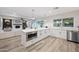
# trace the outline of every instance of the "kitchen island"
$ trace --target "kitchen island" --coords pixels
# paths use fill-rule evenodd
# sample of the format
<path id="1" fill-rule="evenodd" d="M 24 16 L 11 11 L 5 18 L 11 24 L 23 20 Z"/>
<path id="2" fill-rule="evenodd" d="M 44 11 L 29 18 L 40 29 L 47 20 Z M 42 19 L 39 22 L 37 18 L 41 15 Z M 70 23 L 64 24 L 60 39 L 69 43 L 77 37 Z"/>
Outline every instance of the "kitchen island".
<path id="1" fill-rule="evenodd" d="M 27 47 L 43 39 L 47 37 L 48 35 L 49 37 L 49 28 L 40 28 L 38 29 L 28 29 L 22 30 L 21 39 L 21 44 L 25 46 L 26 47 Z"/>

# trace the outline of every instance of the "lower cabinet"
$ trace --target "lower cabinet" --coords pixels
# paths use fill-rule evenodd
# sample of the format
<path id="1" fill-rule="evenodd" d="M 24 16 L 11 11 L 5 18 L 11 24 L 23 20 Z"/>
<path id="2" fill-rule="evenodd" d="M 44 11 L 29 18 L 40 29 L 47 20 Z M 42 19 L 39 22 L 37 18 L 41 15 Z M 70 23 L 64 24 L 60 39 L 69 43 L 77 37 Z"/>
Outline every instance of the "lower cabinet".
<path id="1" fill-rule="evenodd" d="M 43 30 L 39 30 L 38 33 L 38 37 L 40 40 L 48 36 L 49 36 L 49 30 L 47 29 Z"/>
<path id="2" fill-rule="evenodd" d="M 66 30 L 62 30 L 56 29 L 51 29 L 50 35 L 54 37 L 55 37 L 63 39 L 67 39 L 67 34 Z"/>
<path id="3" fill-rule="evenodd" d="M 61 38 L 63 39 L 67 39 L 67 32 L 68 31 L 64 30 L 62 32 Z"/>

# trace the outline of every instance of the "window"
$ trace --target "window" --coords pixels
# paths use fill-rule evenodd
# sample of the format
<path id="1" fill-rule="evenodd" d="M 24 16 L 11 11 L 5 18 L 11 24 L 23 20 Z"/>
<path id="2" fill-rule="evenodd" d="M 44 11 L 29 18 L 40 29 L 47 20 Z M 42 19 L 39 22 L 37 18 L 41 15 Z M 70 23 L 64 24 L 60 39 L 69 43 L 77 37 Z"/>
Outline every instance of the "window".
<path id="1" fill-rule="evenodd" d="M 66 27 L 73 27 L 74 25 L 74 19 L 72 18 L 64 18 L 63 21 L 63 26 Z"/>
<path id="2" fill-rule="evenodd" d="M 53 26 L 56 27 L 60 27 L 62 22 L 61 19 L 55 19 L 53 22 Z"/>
<path id="3" fill-rule="evenodd" d="M 32 23 L 32 28 L 39 28 L 43 27 L 43 25 L 44 21 L 40 20 L 33 20 Z"/>

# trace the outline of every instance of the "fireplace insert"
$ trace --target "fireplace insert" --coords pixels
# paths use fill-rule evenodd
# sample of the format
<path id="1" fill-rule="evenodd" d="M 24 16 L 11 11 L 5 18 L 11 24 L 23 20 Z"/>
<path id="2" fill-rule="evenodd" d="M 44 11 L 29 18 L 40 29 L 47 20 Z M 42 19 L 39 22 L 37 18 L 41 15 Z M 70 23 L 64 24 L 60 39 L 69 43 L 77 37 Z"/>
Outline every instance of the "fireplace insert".
<path id="1" fill-rule="evenodd" d="M 29 41 L 34 39 L 37 38 L 37 31 L 33 32 L 29 32 L 26 37 L 27 37 L 27 40 L 25 41 Z"/>

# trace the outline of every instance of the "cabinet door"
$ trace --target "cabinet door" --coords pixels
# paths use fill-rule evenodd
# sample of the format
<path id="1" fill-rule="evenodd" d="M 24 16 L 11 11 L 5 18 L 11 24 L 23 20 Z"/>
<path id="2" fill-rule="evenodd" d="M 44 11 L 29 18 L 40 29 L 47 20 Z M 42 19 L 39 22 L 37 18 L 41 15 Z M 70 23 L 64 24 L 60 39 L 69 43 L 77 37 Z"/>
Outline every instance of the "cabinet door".
<path id="1" fill-rule="evenodd" d="M 61 31 L 59 30 L 54 31 L 56 32 L 56 37 L 60 38 L 61 34 Z"/>
<path id="2" fill-rule="evenodd" d="M 61 30 L 57 30 L 55 36 L 62 39 L 66 39 L 66 34 L 67 36 L 66 31 L 62 30 Z"/>
<path id="3" fill-rule="evenodd" d="M 50 32 L 49 33 L 49 29 L 46 29 L 45 34 L 47 36 L 48 36 Z"/>
<path id="4" fill-rule="evenodd" d="M 67 39 L 67 32 L 68 31 L 64 30 L 62 32 L 61 38 L 66 39 Z"/>
<path id="5" fill-rule="evenodd" d="M 55 36 L 55 30 L 51 29 L 51 33 L 50 31 L 51 36 Z"/>
<path id="6" fill-rule="evenodd" d="M 45 37 L 46 33 L 45 35 L 46 31 L 44 30 L 42 30 L 41 33 L 41 37 L 42 39 L 45 38 Z"/>
<path id="7" fill-rule="evenodd" d="M 39 40 L 42 39 L 42 32 L 43 31 L 39 30 L 37 36 L 38 34 L 38 38 Z"/>
<path id="8" fill-rule="evenodd" d="M 47 30 L 40 30 L 39 29 L 38 34 L 39 39 L 42 39 L 46 37 L 47 35 Z"/>
<path id="9" fill-rule="evenodd" d="M 60 33 L 60 31 L 58 30 L 54 30 L 53 32 L 53 36 L 58 37 L 59 37 Z"/>
<path id="10" fill-rule="evenodd" d="M 42 34 L 41 31 L 38 31 L 38 36 L 39 38 Z"/>

